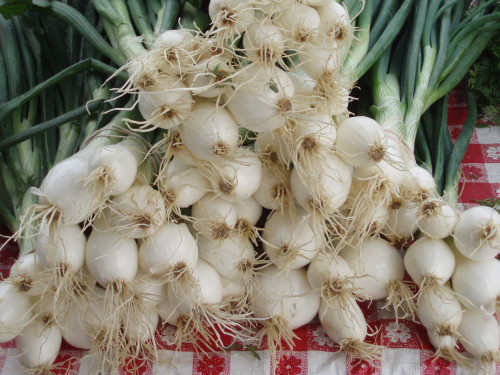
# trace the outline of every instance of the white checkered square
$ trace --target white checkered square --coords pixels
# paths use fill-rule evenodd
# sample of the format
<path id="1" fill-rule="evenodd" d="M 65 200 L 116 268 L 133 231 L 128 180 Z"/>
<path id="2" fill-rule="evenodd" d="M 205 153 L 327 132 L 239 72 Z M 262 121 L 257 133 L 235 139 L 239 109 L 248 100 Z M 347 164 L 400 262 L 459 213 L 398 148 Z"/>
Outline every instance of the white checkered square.
<path id="1" fill-rule="evenodd" d="M 346 356 L 344 352 L 335 352 L 313 351 L 308 351 L 308 374 L 321 374 L 342 375 L 346 374 Z"/>
<path id="2" fill-rule="evenodd" d="M 494 126 L 489 126 L 491 127 L 481 128 L 476 128 L 477 137 L 480 144 L 500 144 L 500 133 L 499 128 Z"/>
<path id="3" fill-rule="evenodd" d="M 420 355 L 418 349 L 386 349 L 383 351 L 382 368 L 381 375 L 392 375 L 396 374 L 413 375 L 420 375 Z"/>
<path id="4" fill-rule="evenodd" d="M 262 351 L 257 351 L 260 358 L 260 360 L 255 357 L 249 352 L 237 351 L 232 351 L 230 361 L 230 375 L 266 375 L 271 373 L 271 368 L 269 351 L 264 350 Z"/>
<path id="5" fill-rule="evenodd" d="M 159 363 L 154 365 L 152 371 L 152 375 L 192 375 L 193 357 L 194 353 L 190 352 L 179 352 L 168 350 L 158 350 Z"/>
<path id="6" fill-rule="evenodd" d="M 1 370 L 2 375 L 26 375 L 26 370 L 19 363 L 18 359 L 20 354 L 19 350 L 11 348 L 7 348 L 2 354 L 5 354 L 5 359 L 3 363 Z"/>
<path id="7" fill-rule="evenodd" d="M 486 171 L 488 175 L 488 180 L 490 184 L 493 183 L 500 183 L 500 164 L 486 163 L 485 166 Z"/>

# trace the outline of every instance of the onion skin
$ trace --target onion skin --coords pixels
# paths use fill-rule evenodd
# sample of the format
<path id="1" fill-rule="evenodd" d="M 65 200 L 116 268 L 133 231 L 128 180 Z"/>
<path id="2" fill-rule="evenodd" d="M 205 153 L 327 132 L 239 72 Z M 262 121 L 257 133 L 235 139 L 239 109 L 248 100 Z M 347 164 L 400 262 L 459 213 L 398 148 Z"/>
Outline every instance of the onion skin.
<path id="1" fill-rule="evenodd" d="M 37 194 L 40 194 L 40 203 L 55 207 L 60 213 L 62 222 L 67 225 L 80 223 L 90 218 L 100 203 L 95 199 L 96 193 L 94 189 L 99 187 L 84 183 L 90 172 L 88 159 L 77 154 L 73 156 L 58 163 L 51 168 L 44 179 Z"/>
<path id="2" fill-rule="evenodd" d="M 498 352 L 500 348 L 500 335 L 498 324 L 494 316 L 490 315 L 485 317 L 483 313 L 476 311 L 468 310 L 463 313 L 462 320 L 458 330 L 463 338 L 461 342 L 468 353 L 477 358 L 480 358 L 488 362 L 489 356 L 492 359 L 496 358 L 497 364 L 499 356 Z"/>
<path id="3" fill-rule="evenodd" d="M 480 262 L 471 261 L 462 256 L 457 256 L 457 263 L 452 278 L 452 283 L 454 291 L 461 297 L 461 301 L 464 306 L 470 309 L 478 309 L 487 314 L 493 314 L 495 311 L 496 298 L 500 295 L 500 261 L 497 259 L 492 259 Z"/>
<path id="4" fill-rule="evenodd" d="M 390 243 L 380 238 L 375 237 L 366 240 L 360 249 L 354 248 L 345 250 L 341 254 L 354 272 L 359 277 L 353 278 L 353 284 L 354 288 L 359 289 L 354 293 L 361 297 L 373 300 L 378 300 L 388 297 L 388 286 L 391 281 L 396 280 L 403 280 L 404 276 L 404 269 L 403 260 L 397 249 L 393 247 Z"/>
<path id="5" fill-rule="evenodd" d="M 138 268 L 138 250 L 135 240 L 122 236 L 110 230 L 104 232 L 94 229 L 88 239 L 86 250 L 86 264 L 90 272 L 100 285 L 106 287 L 109 283 L 118 282 L 132 282 L 136 275 Z"/>
<path id="6" fill-rule="evenodd" d="M 8 342 L 20 334 L 24 326 L 29 321 L 29 313 L 31 306 L 31 299 L 26 295 L 16 291 L 12 285 L 5 281 L 0 282 L 0 327 L 1 325 L 0 340 L 1 343 Z"/>
<path id="7" fill-rule="evenodd" d="M 281 272 L 274 266 L 269 266 L 260 272 L 258 276 L 258 284 L 252 288 L 251 295 L 251 301 L 254 311 L 256 317 L 264 319 L 274 316 L 278 316 L 282 317 L 290 329 L 294 330 L 310 322 L 317 314 L 320 304 L 320 295 L 313 291 L 307 280 L 307 274 L 304 268 L 291 270 L 288 272 Z M 282 296 L 288 296 L 286 299 Z"/>
<path id="8" fill-rule="evenodd" d="M 404 257 L 404 264 L 406 270 L 414 282 L 420 285 L 427 277 L 432 277 L 435 282 L 442 285 L 451 277 L 455 267 L 455 258 L 453 252 L 443 240 L 422 237 L 413 243 L 408 249 Z"/>
<path id="9" fill-rule="evenodd" d="M 358 340 L 362 342 L 365 340 L 368 328 L 365 318 L 359 306 L 353 297 L 344 297 L 343 302 L 339 299 L 329 301 L 329 304 L 322 302 L 319 311 L 319 315 L 321 324 L 328 335 L 335 343 L 340 344 L 343 340 L 352 339 Z M 345 307 L 340 307 L 342 302 Z"/>
<path id="10" fill-rule="evenodd" d="M 39 320 L 35 319 L 30 323 L 16 339 L 16 346 L 21 352 L 20 361 L 26 368 L 33 369 L 39 367 L 47 367 L 53 364 L 59 352 L 62 341 L 62 334 L 60 328 L 54 324 L 48 325 Z"/>

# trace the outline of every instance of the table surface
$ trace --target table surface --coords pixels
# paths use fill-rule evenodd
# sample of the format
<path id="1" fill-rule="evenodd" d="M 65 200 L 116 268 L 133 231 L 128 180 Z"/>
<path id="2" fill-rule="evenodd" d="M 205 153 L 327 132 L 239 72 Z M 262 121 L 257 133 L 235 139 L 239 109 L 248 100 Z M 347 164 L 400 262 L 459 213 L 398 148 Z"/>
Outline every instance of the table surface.
<path id="1" fill-rule="evenodd" d="M 331 340 L 326 334 L 319 323 L 315 321 L 295 331 L 298 337 L 293 351 L 283 350 L 276 371 L 276 375 L 321 374 L 388 375 L 404 374 L 413 375 L 464 375 L 478 373 L 460 367 L 443 359 L 434 359 L 432 346 L 429 341 L 424 327 L 415 322 L 401 319 L 397 325 L 392 312 L 380 309 L 384 302 L 373 302 L 372 304 L 360 303 L 367 321 L 376 334 L 368 338 L 368 342 L 384 345 L 382 361 L 373 367 L 367 363 L 348 359 Z M 170 347 L 164 345 L 160 351 L 160 357 L 171 364 L 146 366 L 141 369 L 141 374 L 207 374 L 211 375 L 262 374 L 272 373 L 268 350 L 257 350 L 260 360 L 246 350 L 235 350 L 225 353 L 195 353 L 192 347 L 185 345 L 177 352 Z M 500 197 L 500 127 L 478 127 L 474 133 L 461 167 L 462 169 L 460 206 L 464 208 L 476 205 L 475 200 Z M 64 343 L 56 362 L 65 362 L 64 368 L 53 372 L 57 374 L 90 374 L 90 359 L 79 360 L 85 353 Z M 463 95 L 458 91 L 454 91 L 450 97 L 450 105 L 448 122 L 452 138 L 456 138 L 465 119 L 466 112 Z M 16 361 L 17 350 L 13 341 L 1 345 L 4 351 L 0 356 L 0 375 L 13 375 L 24 374 L 23 370 Z M 10 267 L 17 257 L 17 248 L 13 245 L 9 245 L 0 254 L 0 273 L 7 278 Z M 159 339 L 172 334 L 171 326 L 158 331 Z M 500 375 L 500 364 L 490 373 Z"/>

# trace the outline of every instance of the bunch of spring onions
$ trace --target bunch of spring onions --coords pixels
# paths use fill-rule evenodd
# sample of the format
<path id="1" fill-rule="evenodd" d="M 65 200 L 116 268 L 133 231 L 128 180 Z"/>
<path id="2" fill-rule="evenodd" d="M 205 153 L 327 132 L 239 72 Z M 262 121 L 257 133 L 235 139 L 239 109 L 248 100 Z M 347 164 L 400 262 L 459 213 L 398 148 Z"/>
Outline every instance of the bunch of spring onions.
<path id="1" fill-rule="evenodd" d="M 406 1 L 398 8 L 393 1 L 382 2 L 373 1 L 373 10 L 376 17 L 372 31 L 368 32 L 362 42 L 374 47 L 366 53 L 367 63 L 363 59 L 354 69 L 357 78 L 366 71 L 366 65 L 372 63 L 372 57 L 378 57 L 368 79 L 363 82 L 372 92 L 371 113 L 383 128 L 398 133 L 408 146 L 418 151 L 421 162 L 435 177 L 438 190 L 454 206 L 458 199 L 457 179 L 458 167 L 472 133 L 472 126 L 465 127 L 462 140 L 453 151 L 446 128 L 447 94 L 460 83 L 472 65 L 493 37 L 500 32 L 500 7 L 496 1 L 420 1 L 406 7 Z M 380 34 L 380 26 L 384 24 L 384 16 L 393 15 L 392 23 L 396 23 L 405 11 L 406 17 L 406 25 L 392 41 Z M 389 47 L 382 51 L 374 48 L 376 43 L 388 42 Z M 431 106 L 444 96 L 443 100 L 430 112 Z M 391 24 L 387 24 L 384 33 L 390 34 Z M 470 94 L 468 98 L 469 107 L 473 106 Z M 360 47 L 355 47 L 355 53 Z"/>
<path id="2" fill-rule="evenodd" d="M 15 237 L 35 240 L 34 251 L 22 254 L 7 279 L 0 283 L 0 340 L 16 339 L 22 365 L 39 374 L 53 367 L 63 337 L 70 345 L 87 350 L 96 371 L 117 371 L 122 365 L 135 372 L 144 362 L 159 362 L 156 329 L 159 324 L 173 326 L 172 345 L 192 344 L 199 350 L 217 350 L 234 344 L 267 346 L 275 369 L 281 349 L 293 346 L 294 330 L 318 316 L 326 332 L 348 356 L 373 363 L 380 359 L 382 348 L 364 341 L 371 332 L 357 301 L 384 300 L 399 318 L 418 318 L 427 329 L 438 356 L 457 361 L 460 365 L 486 368 L 499 360 L 498 324 L 493 316 L 500 292 L 497 255 L 500 251 L 500 214 L 483 206 L 462 212 L 439 196 L 433 175 L 418 165 L 406 138 L 366 116 L 349 116 L 348 109 L 356 54 L 349 54 L 362 30 L 353 29 L 347 6 L 330 0 L 256 0 L 252 1 L 212 0 L 208 8 L 211 24 L 207 31 L 171 30 L 159 33 L 166 7 L 142 13 L 135 2 L 94 0 L 113 48 L 100 51 L 116 62 L 127 61 L 114 75 L 127 73 L 127 80 L 115 91 L 114 102 L 131 98 L 129 107 L 115 106 L 115 124 L 127 129 L 119 132 L 110 125 L 92 135 L 77 153 L 55 164 L 32 193 L 38 201 L 27 209 Z M 54 1 L 42 11 L 62 18 L 73 11 Z M 157 31 L 144 21 L 156 14 Z M 456 346 L 459 339 L 469 354 L 459 353 Z M 92 39 L 95 45 L 104 40 L 100 34 Z M 398 249 L 411 244 L 403 257 Z M 414 283 L 404 281 L 405 269 Z"/>

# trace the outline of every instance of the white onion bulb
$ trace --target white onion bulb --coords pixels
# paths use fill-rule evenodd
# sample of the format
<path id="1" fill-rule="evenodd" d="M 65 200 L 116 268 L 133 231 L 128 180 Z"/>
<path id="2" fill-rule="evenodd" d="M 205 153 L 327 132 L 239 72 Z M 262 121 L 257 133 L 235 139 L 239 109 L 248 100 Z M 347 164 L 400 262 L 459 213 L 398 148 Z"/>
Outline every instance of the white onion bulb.
<path id="1" fill-rule="evenodd" d="M 477 206 L 468 209 L 461 213 L 459 221 L 455 227 L 453 234 L 455 244 L 458 250 L 466 257 L 472 260 L 481 261 L 491 259 L 500 253 L 500 215 L 495 209 L 485 206 Z"/>
<path id="2" fill-rule="evenodd" d="M 53 364 L 59 352 L 62 340 L 62 334 L 60 329 L 56 324 L 47 325 L 40 320 L 36 319 L 29 323 L 20 335 L 16 339 L 16 345 L 21 353 L 19 359 L 24 366 L 30 369 L 47 367 Z"/>

